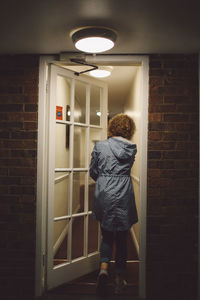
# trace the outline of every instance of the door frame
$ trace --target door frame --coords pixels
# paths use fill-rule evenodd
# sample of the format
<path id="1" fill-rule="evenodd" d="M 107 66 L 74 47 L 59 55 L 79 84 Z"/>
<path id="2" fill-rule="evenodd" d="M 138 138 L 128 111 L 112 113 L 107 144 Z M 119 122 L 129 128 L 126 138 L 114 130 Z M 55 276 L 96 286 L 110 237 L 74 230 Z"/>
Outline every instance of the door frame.
<path id="1" fill-rule="evenodd" d="M 198 299 L 200 299 L 200 237 L 198 240 Z M 198 237 L 200 234 L 200 176 L 199 178 L 199 197 L 198 202 L 199 206 L 198 213 L 199 220 L 198 221 Z M 199 71 L 198 69 L 199 77 L 199 108 L 200 106 L 200 51 L 198 57 L 199 67 Z M 199 119 L 199 149 L 200 147 L 200 117 Z M 199 152 L 199 171 L 200 169 L 200 150 Z M 199 110 L 200 112 L 200 107 Z"/>
<path id="2" fill-rule="evenodd" d="M 46 284 L 45 280 L 46 276 L 45 272 L 46 266 L 46 250 L 47 212 L 46 214 L 47 206 L 47 164 L 48 160 L 47 153 L 48 153 L 47 149 L 48 145 L 47 141 L 48 135 L 48 101 L 47 97 L 48 85 L 48 64 L 59 59 L 59 55 L 52 55 L 48 56 L 41 56 L 39 63 L 39 89 L 38 112 L 38 135 L 37 158 L 37 191 L 36 214 L 36 253 L 35 276 L 35 296 L 37 297 L 42 295 L 46 289 Z M 94 63 L 105 65 L 141 66 L 142 70 L 142 79 L 141 90 L 143 102 L 142 111 L 141 142 L 141 152 L 140 175 L 140 210 L 139 219 L 143 221 L 140 224 L 140 235 L 139 276 L 139 297 L 145 298 L 146 294 L 146 218 L 147 196 L 147 152 L 148 130 L 148 105 L 149 83 L 149 59 L 148 55 L 125 55 L 97 55 L 94 57 L 90 55 L 86 55 L 86 58 Z"/>

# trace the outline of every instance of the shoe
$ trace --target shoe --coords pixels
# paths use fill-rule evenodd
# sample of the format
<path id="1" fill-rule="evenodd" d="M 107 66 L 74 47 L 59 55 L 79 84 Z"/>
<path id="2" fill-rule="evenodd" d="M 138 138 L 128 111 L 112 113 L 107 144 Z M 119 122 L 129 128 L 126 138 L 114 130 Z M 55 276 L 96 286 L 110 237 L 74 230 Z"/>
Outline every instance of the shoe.
<path id="1" fill-rule="evenodd" d="M 97 280 L 97 282 L 96 291 L 98 295 L 104 295 L 107 291 L 108 274 L 107 270 L 100 270 Z"/>
<path id="2" fill-rule="evenodd" d="M 120 295 L 118 294 L 122 294 L 124 290 L 127 285 L 127 284 L 126 280 L 122 279 L 119 283 L 116 283 L 114 293 Z"/>

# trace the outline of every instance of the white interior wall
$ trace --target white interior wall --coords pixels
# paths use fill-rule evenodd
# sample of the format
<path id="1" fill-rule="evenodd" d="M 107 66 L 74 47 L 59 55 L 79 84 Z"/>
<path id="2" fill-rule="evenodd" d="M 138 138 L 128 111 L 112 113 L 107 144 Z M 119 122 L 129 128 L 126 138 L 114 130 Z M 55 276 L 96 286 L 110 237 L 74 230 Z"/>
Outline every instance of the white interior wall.
<path id="1" fill-rule="evenodd" d="M 140 92 L 141 90 L 141 67 L 137 67 L 137 69 L 136 73 L 134 77 L 133 83 L 130 89 L 124 108 L 124 113 L 128 114 L 131 118 L 132 117 L 135 123 L 136 127 L 136 131 L 132 139 L 132 140 L 137 146 L 137 152 L 135 161 L 133 167 L 131 171 L 131 176 L 133 181 L 135 196 L 137 210 L 139 216 L 140 212 L 139 210 L 140 208 L 140 202 L 139 204 L 140 198 L 140 155 L 141 151 L 140 147 L 141 141 L 141 112 L 142 104 Z M 137 249 L 139 252 L 139 221 L 137 224 L 133 225 L 134 237 L 137 239 L 135 240 Z"/>
<path id="2" fill-rule="evenodd" d="M 133 83 L 128 94 L 128 96 L 124 106 L 124 112 L 131 116 L 134 120 L 136 125 L 136 131 L 132 141 L 137 144 L 137 153 L 135 162 L 131 172 L 134 187 L 137 210 L 139 215 L 139 204 L 140 194 L 139 192 L 140 188 L 139 184 L 140 172 L 140 149 L 141 123 L 141 102 L 140 100 L 141 68 L 137 66 L 137 71 L 134 77 Z M 60 167 L 63 166 L 69 167 L 69 148 L 65 147 L 66 139 L 66 134 L 65 125 L 63 128 L 56 131 L 56 165 Z M 75 136 L 74 141 L 76 145 L 74 148 L 74 160 L 78 165 L 75 167 L 85 167 L 83 164 L 85 151 L 83 151 L 84 147 L 85 139 L 84 129 L 76 127 L 74 131 Z M 58 77 L 57 88 L 57 105 L 63 107 L 63 114 L 65 117 L 66 111 L 65 109 L 67 104 L 70 105 L 70 88 L 67 81 L 63 77 Z M 66 203 L 66 197 L 64 198 L 66 194 L 66 180 L 65 182 L 55 185 L 55 214 L 59 215 L 63 210 L 67 210 Z M 100 140 L 100 131 L 96 130 L 90 130 L 90 151 L 91 153 L 95 140 Z M 73 207 L 77 207 L 78 210 L 80 196 L 79 189 L 79 182 L 73 182 L 78 187 L 74 189 L 75 193 L 73 199 L 74 203 Z M 62 232 L 66 224 L 56 224 L 55 240 L 57 239 Z M 136 239 L 136 244 L 139 244 L 139 222 L 133 226 L 133 228 Z M 76 99 L 76 115 L 81 115 L 81 109 L 78 113 L 78 99 Z"/>

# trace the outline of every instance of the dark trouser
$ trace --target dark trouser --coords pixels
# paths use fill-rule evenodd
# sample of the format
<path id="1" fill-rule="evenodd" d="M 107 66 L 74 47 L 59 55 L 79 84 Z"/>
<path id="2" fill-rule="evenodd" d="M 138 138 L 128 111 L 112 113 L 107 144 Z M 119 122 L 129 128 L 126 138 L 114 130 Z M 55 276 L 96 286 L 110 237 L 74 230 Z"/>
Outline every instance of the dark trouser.
<path id="1" fill-rule="evenodd" d="M 123 275 L 124 274 L 126 270 L 127 250 L 127 235 L 128 231 L 119 231 L 113 232 L 107 231 L 102 228 L 101 227 L 102 235 L 102 239 L 100 249 L 100 263 L 104 262 L 109 263 L 112 257 L 113 245 L 115 241 L 116 246 L 115 263 L 116 269 L 116 273 L 119 274 Z"/>

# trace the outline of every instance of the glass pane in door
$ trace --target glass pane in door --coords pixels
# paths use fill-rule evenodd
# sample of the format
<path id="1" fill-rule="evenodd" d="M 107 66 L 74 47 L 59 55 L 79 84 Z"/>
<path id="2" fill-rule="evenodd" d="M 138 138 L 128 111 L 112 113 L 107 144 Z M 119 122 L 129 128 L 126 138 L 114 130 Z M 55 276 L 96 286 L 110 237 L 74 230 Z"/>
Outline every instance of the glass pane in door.
<path id="1" fill-rule="evenodd" d="M 73 167 L 76 168 L 85 168 L 86 166 L 86 128 L 84 127 L 78 126 L 74 126 L 74 152 Z"/>
<path id="2" fill-rule="evenodd" d="M 56 217 L 65 216 L 69 214 L 69 172 L 56 172 L 55 174 L 55 178 L 54 197 L 54 217 Z"/>
<path id="3" fill-rule="evenodd" d="M 55 168 L 69 168 L 70 166 L 70 156 L 69 145 L 70 141 L 69 137 L 70 131 L 70 125 L 63 124 L 57 123 L 56 126 L 56 130 L 55 156 Z"/>
<path id="4" fill-rule="evenodd" d="M 48 197 L 47 216 L 48 220 L 47 229 L 47 265 L 45 271 L 47 274 L 47 285 L 48 289 L 52 289 L 60 285 L 75 279 L 97 269 L 99 256 L 98 249 L 98 222 L 93 219 L 91 213 L 95 183 L 89 176 L 89 164 L 91 152 L 95 143 L 103 138 L 105 134 L 106 124 L 103 123 L 105 116 L 100 113 L 106 113 L 107 101 L 107 87 L 104 83 L 86 76 L 74 76 L 74 72 L 59 67 L 51 63 L 50 67 L 48 112 L 49 114 L 48 167 L 48 185 L 46 188 Z"/>
<path id="5" fill-rule="evenodd" d="M 68 238 L 69 224 L 69 220 L 60 220 L 62 221 L 58 221 L 54 222 L 54 241 L 53 248 L 54 260 L 53 262 L 54 266 L 59 265 L 57 264 L 62 264 L 68 261 L 67 253 L 68 245 Z"/>
<path id="6" fill-rule="evenodd" d="M 90 97 L 90 124 L 100 126 L 100 121 L 101 113 L 101 103 L 100 99 L 101 93 L 100 94 L 101 88 L 93 85 L 91 86 Z"/>
<path id="7" fill-rule="evenodd" d="M 90 133 L 89 148 L 89 154 L 91 159 L 91 153 L 96 142 L 101 140 L 102 138 L 101 139 L 102 135 L 102 129 L 92 128 L 90 128 Z"/>
<path id="8" fill-rule="evenodd" d="M 74 172 L 73 175 L 73 192 L 72 209 L 72 213 L 74 214 L 79 213 L 84 211 L 85 195 L 85 180 L 86 172 Z"/>
<path id="9" fill-rule="evenodd" d="M 72 220 L 72 250 L 71 248 L 72 256 L 72 260 L 83 256 L 84 254 L 84 216 L 79 216 L 81 217 L 74 217 Z"/>
<path id="10" fill-rule="evenodd" d="M 91 214 L 88 217 L 88 254 L 92 253 L 93 252 L 98 251 L 98 222 L 95 220 L 94 219 Z"/>
<path id="11" fill-rule="evenodd" d="M 71 87 L 71 80 L 61 76 L 57 76 L 57 81 L 56 100 L 56 118 L 57 120 L 70 121 L 70 113 Z"/>
<path id="12" fill-rule="evenodd" d="M 89 180 L 88 193 L 88 210 L 91 211 L 93 206 L 94 197 L 95 185 L 95 181 L 90 177 L 89 176 Z"/>
<path id="13" fill-rule="evenodd" d="M 85 84 L 80 82 L 81 81 L 76 80 L 75 83 L 75 94 L 74 111 L 74 121 L 80 123 L 85 123 L 86 121 L 86 86 Z"/>

